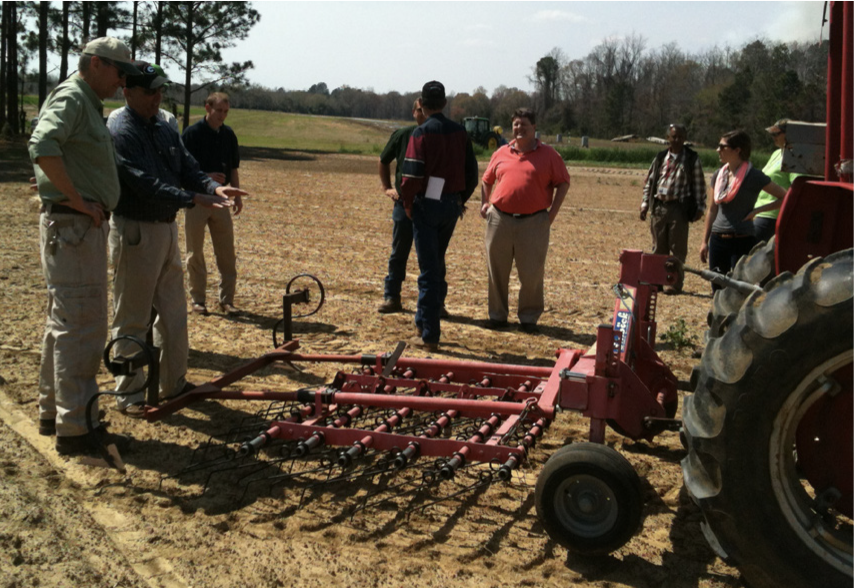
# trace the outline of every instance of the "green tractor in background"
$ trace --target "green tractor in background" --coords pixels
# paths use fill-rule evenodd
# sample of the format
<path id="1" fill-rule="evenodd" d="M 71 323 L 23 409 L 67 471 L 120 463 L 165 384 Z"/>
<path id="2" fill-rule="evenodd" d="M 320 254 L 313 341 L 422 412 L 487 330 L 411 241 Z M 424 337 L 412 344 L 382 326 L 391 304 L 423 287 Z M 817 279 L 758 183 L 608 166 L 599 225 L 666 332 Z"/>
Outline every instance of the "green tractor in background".
<path id="1" fill-rule="evenodd" d="M 473 143 L 477 144 L 491 152 L 495 150 L 503 143 L 501 135 L 503 131 L 500 127 L 491 128 L 489 119 L 482 117 L 464 117 L 463 124 L 468 135 Z"/>

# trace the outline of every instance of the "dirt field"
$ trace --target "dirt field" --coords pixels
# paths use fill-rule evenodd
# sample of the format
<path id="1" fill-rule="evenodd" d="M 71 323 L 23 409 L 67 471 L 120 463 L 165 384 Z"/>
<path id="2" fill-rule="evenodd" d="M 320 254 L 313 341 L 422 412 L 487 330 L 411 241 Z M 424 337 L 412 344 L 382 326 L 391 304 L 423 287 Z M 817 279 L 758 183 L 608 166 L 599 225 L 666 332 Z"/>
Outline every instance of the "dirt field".
<path id="1" fill-rule="evenodd" d="M 665 433 L 651 443 L 626 440 L 609 430 L 607 442 L 630 460 L 642 478 L 645 495 L 642 531 L 616 553 L 602 558 L 574 556 L 548 539 L 535 515 L 535 478 L 550 455 L 563 444 L 585 439 L 586 421 L 566 411 L 560 415 L 511 484 L 498 482 L 431 505 L 430 500 L 455 493 L 478 479 L 468 472 L 426 497 L 387 492 L 375 496 L 376 478 L 317 488 L 302 482 L 247 486 L 229 476 L 214 476 L 203 495 L 204 477 L 181 471 L 196 458 L 192 450 L 213 436 L 215 440 L 263 407 L 238 400 L 197 405 L 153 425 L 127 419 L 116 412 L 110 399 L 101 402 L 113 430 L 135 438 L 135 450 L 125 456 L 127 475 L 57 457 L 51 439 L 37 435 L 37 377 L 45 295 L 37 257 L 37 205 L 23 182 L 3 182 L 0 191 L 7 223 L 2 232 L 0 361 L 0 588 L 47 586 L 77 587 L 386 586 L 498 587 L 513 586 L 656 587 L 741 587 L 738 572 L 717 559 L 701 537 L 700 514 L 683 492 L 679 461 L 684 455 L 676 433 Z M 374 157 L 267 152 L 252 152 L 240 169 L 244 187 L 253 194 L 236 225 L 239 256 L 238 305 L 248 312 L 240 318 L 190 316 L 190 381 L 204 382 L 272 348 L 270 328 L 281 315 L 281 296 L 290 277 L 306 271 L 320 277 L 327 290 L 327 303 L 317 315 L 295 323 L 303 351 L 325 353 L 385 353 L 413 334 L 417 268 L 413 256 L 404 290 L 405 314 L 377 315 L 391 234 L 390 203 L 380 194 Z M 596 325 L 610 321 L 620 249 L 649 247 L 648 225 L 636 219 L 644 171 L 571 168 L 572 188 L 552 232 L 546 279 L 547 308 L 539 335 L 486 331 L 486 278 L 482 220 L 473 206 L 458 226 L 448 254 L 449 309 L 453 317 L 443 324 L 442 358 L 547 365 L 558 347 L 586 349 L 594 340 Z M 660 298 L 659 333 L 682 317 L 699 345 L 709 303 L 708 286 L 689 275 L 684 296 Z M 239 384 L 240 389 L 291 390 L 330 381 L 338 366 L 311 365 L 301 374 L 285 366 L 268 368 Z M 656 349 L 682 380 L 688 380 L 693 363 L 691 347 L 675 350 L 661 342 Z M 692 230 L 691 261 L 697 266 L 699 225 Z M 112 378 L 103 370 L 100 388 L 112 389 Z M 214 300 L 214 273 L 210 279 L 209 300 Z"/>

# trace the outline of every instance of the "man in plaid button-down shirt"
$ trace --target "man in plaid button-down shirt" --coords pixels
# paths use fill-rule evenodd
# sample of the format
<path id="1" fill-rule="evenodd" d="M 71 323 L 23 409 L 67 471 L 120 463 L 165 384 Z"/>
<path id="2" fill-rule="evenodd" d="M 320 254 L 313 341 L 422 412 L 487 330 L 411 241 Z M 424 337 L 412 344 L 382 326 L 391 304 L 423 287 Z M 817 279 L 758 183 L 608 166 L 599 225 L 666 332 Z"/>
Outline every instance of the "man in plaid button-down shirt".
<path id="1" fill-rule="evenodd" d="M 705 180 L 700 160 L 696 152 L 684 145 L 687 135 L 685 126 L 669 125 L 667 136 L 670 149 L 660 152 L 652 162 L 643 191 L 643 198 L 640 208 L 640 219 L 644 221 L 651 208 L 650 226 L 653 239 L 653 254 L 672 255 L 684 263 L 687 256 L 689 223 L 701 219 L 704 213 L 706 204 Z M 683 285 L 681 280 L 673 287 L 665 287 L 664 293 L 680 293 Z"/>

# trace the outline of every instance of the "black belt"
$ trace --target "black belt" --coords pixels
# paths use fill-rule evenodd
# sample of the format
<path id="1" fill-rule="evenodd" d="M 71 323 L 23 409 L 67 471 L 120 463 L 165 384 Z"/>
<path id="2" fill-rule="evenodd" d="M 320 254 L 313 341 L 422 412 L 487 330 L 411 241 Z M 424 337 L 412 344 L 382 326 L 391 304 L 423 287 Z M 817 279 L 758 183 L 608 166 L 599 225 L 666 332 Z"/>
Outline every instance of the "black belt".
<path id="1" fill-rule="evenodd" d="M 75 209 L 71 207 L 59 204 L 43 204 L 40 208 L 40 213 L 57 214 L 66 214 L 90 216 L 86 213 Z M 105 210 L 104 211 L 105 217 L 109 220 L 110 216 L 110 212 Z"/>
<path id="2" fill-rule="evenodd" d="M 739 234 L 731 232 L 727 233 L 714 233 L 712 234 L 722 239 L 727 239 L 744 238 L 753 237 L 756 235 L 750 234 Z"/>
<path id="3" fill-rule="evenodd" d="M 173 214 L 172 216 L 163 218 L 155 219 L 148 219 L 136 218 L 124 215 L 116 215 L 129 220 L 133 220 L 138 222 L 155 223 L 164 223 L 168 224 L 176 221 L 177 214 Z"/>
<path id="4" fill-rule="evenodd" d="M 501 210 L 494 204 L 492 206 L 500 213 L 506 216 L 510 216 L 514 218 L 520 219 L 530 217 L 547 211 L 549 209 L 544 209 L 531 213 L 522 214 L 505 212 Z"/>

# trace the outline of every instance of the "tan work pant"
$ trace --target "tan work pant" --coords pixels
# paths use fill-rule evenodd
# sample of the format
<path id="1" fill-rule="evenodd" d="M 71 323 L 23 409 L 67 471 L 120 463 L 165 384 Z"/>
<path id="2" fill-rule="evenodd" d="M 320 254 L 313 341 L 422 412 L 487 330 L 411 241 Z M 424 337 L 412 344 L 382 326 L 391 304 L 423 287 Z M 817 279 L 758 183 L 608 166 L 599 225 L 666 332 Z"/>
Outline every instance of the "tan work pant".
<path id="1" fill-rule="evenodd" d="M 86 404 L 99 391 L 96 380 L 107 335 L 107 246 L 108 224 L 96 228 L 89 216 L 69 214 L 42 213 L 40 217 L 40 242 L 41 262 L 48 293 L 47 317 L 43 340 L 39 382 L 39 412 L 42 419 L 55 419 L 58 436 L 73 436 L 87 433 L 85 412 Z M 91 413 L 94 426 L 98 424 L 98 403 L 94 401 Z"/>
<path id="2" fill-rule="evenodd" d="M 544 270 L 549 245 L 550 225 L 548 213 L 544 212 L 522 218 L 517 218 L 501 213 L 492 206 L 488 209 L 486 218 L 485 241 L 488 264 L 489 287 L 488 292 L 488 308 L 489 318 L 498 321 L 507 320 L 509 312 L 508 301 L 509 280 L 514 258 L 519 278 L 520 286 L 517 314 L 521 323 L 536 324 L 544 309 Z"/>
<path id="3" fill-rule="evenodd" d="M 677 200 L 668 202 L 656 201 L 650 219 L 650 226 L 653 243 L 653 254 L 673 256 L 677 258 L 684 264 L 687 256 L 689 229 L 689 223 L 684 214 L 681 203 Z M 683 282 L 681 281 L 673 286 L 678 291 L 682 290 Z"/>
<path id="4" fill-rule="evenodd" d="M 233 305 L 237 278 L 232 214 L 230 209 L 213 209 L 200 206 L 196 206 L 185 211 L 185 234 L 187 254 L 187 269 L 190 293 L 193 302 L 202 304 L 206 302 L 207 271 L 204 253 L 205 228 L 209 226 L 217 267 L 220 274 L 219 293 L 219 303 Z"/>
<path id="5" fill-rule="evenodd" d="M 159 394 L 169 396 L 181 391 L 185 383 L 189 353 L 187 308 L 184 293 L 183 275 L 176 223 L 156 223 L 135 221 L 114 215 L 111 220 L 110 247 L 111 258 L 114 264 L 114 317 L 112 327 L 112 337 L 133 336 L 144 342 L 149 327 L 152 305 L 158 314 L 153 326 L 154 343 L 160 350 Z M 117 392 L 126 392 L 138 389 L 143 384 L 143 375 L 140 371 L 134 376 L 117 377 Z M 139 351 L 139 345 L 128 341 L 121 341 L 113 348 L 118 355 L 133 355 Z M 119 409 L 144 399 L 144 391 L 117 399 Z"/>

